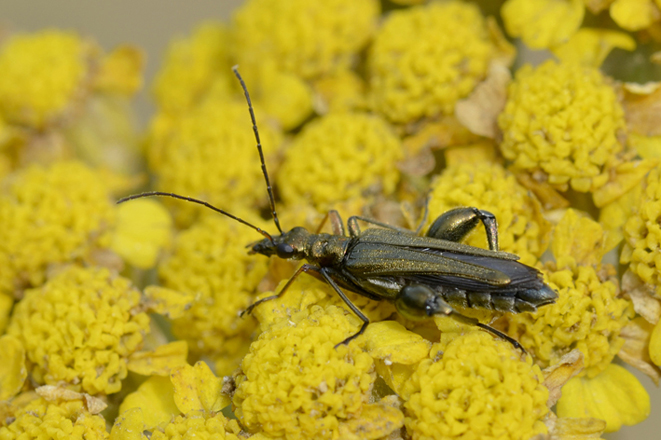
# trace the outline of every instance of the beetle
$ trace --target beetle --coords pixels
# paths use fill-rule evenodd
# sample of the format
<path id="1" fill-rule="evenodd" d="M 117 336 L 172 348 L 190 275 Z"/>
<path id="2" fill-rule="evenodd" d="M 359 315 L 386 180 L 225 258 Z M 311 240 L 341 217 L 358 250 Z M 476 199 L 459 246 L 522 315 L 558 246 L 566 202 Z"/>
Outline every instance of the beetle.
<path id="1" fill-rule="evenodd" d="M 498 230 L 496 218 L 492 213 L 472 207 L 457 208 L 444 213 L 433 222 L 425 236 L 417 236 L 418 232 L 392 226 L 362 216 L 351 216 L 347 222 L 348 236 L 337 210 L 330 210 L 315 233 L 299 226 L 283 233 L 277 214 L 272 188 L 267 171 L 253 107 L 247 88 L 235 65 L 233 71 L 241 85 L 247 102 L 270 204 L 271 214 L 279 234 L 273 235 L 230 213 L 201 200 L 171 193 L 156 191 L 142 193 L 122 198 L 118 203 L 144 197 L 159 196 L 171 197 L 202 205 L 254 229 L 263 235 L 263 239 L 250 245 L 249 253 L 294 260 L 305 260 L 278 293 L 256 301 L 241 314 L 250 313 L 256 306 L 283 295 L 301 273 L 308 273 L 328 283 L 348 306 L 363 322 L 360 330 L 336 345 L 347 344 L 365 331 L 370 320 L 347 298 L 343 288 L 372 299 L 392 301 L 400 314 L 409 319 L 418 320 L 438 315 L 452 316 L 461 321 L 475 325 L 509 342 L 516 348 L 524 350 L 518 342 L 500 331 L 456 311 L 455 307 L 473 308 L 512 313 L 533 312 L 542 306 L 554 303 L 558 294 L 543 282 L 540 271 L 518 262 L 519 256 L 498 250 Z M 485 227 L 489 249 L 482 249 L 459 242 L 480 223 Z M 333 234 L 319 232 L 327 219 L 331 224 Z M 361 231 L 359 220 L 378 227 Z"/>

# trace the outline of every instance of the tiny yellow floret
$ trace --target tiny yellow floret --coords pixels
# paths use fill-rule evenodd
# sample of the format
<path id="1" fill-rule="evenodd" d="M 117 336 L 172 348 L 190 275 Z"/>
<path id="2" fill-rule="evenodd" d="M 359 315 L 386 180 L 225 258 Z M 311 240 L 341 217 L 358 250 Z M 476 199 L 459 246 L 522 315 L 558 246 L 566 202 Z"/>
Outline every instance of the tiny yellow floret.
<path id="1" fill-rule="evenodd" d="M 284 200 L 289 204 L 302 203 L 311 203 L 321 211 L 332 208 L 333 203 L 350 199 L 355 197 L 376 194 L 388 195 L 393 193 L 399 180 L 399 172 L 394 164 L 403 157 L 403 151 L 400 141 L 384 120 L 377 115 L 371 115 L 363 113 L 342 112 L 327 115 L 307 125 L 295 139 L 285 153 L 285 160 L 278 174 L 277 185 Z"/>
<path id="2" fill-rule="evenodd" d="M 605 78 L 597 69 L 549 60 L 536 68 L 526 65 L 517 72 L 516 79 L 510 86 L 507 104 L 498 121 L 503 134 L 501 150 L 515 171 L 543 172 L 551 185 L 565 192 L 569 187 L 580 192 L 594 191 L 607 183 L 609 176 L 608 172 L 616 156 L 623 148 L 617 136 L 625 129 L 624 113 L 613 88 L 607 83 Z"/>
<path id="3" fill-rule="evenodd" d="M 90 394 L 111 394 L 119 391 L 127 374 L 128 357 L 141 348 L 145 336 L 149 331 L 149 317 L 141 308 L 141 294 L 127 279 L 111 274 L 107 269 L 83 268 L 71 266 L 55 276 L 40 288 L 28 290 L 23 299 L 16 306 L 6 333 L 19 339 L 25 347 L 31 378 L 35 383 L 65 386 L 74 391 L 83 391 Z"/>
<path id="4" fill-rule="evenodd" d="M 546 428 L 542 420 L 548 411 L 547 405 L 548 391 L 542 384 L 544 379 L 540 367 L 533 365 L 530 356 L 523 362 L 519 354 L 505 341 L 495 340 L 492 336 L 480 331 L 473 331 L 451 341 L 439 354 L 440 360 L 428 359 L 422 361 L 404 388 L 403 395 L 407 430 L 414 440 L 431 439 L 528 439 L 537 434 L 546 433 Z M 436 349 L 432 348 L 432 354 L 440 351 Z"/>
<path id="5" fill-rule="evenodd" d="M 368 77 L 373 108 L 395 123 L 411 123 L 421 118 L 453 113 L 455 102 L 467 96 L 486 75 L 490 60 L 496 56 L 496 49 L 489 37 L 485 21 L 476 5 L 457 1 L 433 3 L 392 12 L 379 30 L 368 54 Z"/>
<path id="6" fill-rule="evenodd" d="M 375 0 L 329 0 L 322 2 L 310 2 L 306 0 L 250 0 L 235 12 L 232 22 L 232 49 L 234 58 L 240 65 L 251 66 L 258 66 L 264 63 L 273 63 L 282 71 L 295 74 L 307 80 L 331 72 L 337 69 L 350 67 L 361 50 L 375 31 L 380 10 L 379 2 Z"/>
<path id="7" fill-rule="evenodd" d="M 64 116 L 67 109 L 75 103 L 83 89 L 90 67 L 88 58 L 92 52 L 93 46 L 86 42 L 75 33 L 55 30 L 47 30 L 32 34 L 18 34 L 10 37 L 0 49 L 0 111 L 7 120 L 16 124 L 23 124 L 40 129 Z"/>

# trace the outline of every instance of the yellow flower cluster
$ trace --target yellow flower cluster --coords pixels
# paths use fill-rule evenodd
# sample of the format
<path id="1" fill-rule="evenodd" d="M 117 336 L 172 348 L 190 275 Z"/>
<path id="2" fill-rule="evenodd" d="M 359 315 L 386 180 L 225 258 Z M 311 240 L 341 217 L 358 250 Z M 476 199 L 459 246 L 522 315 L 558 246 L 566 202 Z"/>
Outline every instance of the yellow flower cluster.
<path id="1" fill-rule="evenodd" d="M 490 60 L 496 56 L 495 46 L 490 40 L 484 19 L 476 6 L 460 1 L 432 2 L 427 6 L 392 12 L 377 33 L 369 52 L 368 59 L 370 96 L 374 109 L 395 123 L 410 123 L 422 118 L 452 113 L 456 102 L 470 93 L 478 82 L 485 77 Z"/>
<path id="2" fill-rule="evenodd" d="M 99 415 L 92 414 L 85 408 L 84 401 L 80 400 L 68 401 L 64 400 L 49 402 L 42 398 L 38 398 L 18 410 L 13 417 L 13 422 L 4 427 L 0 422 L 0 440 L 17 440 L 27 438 L 44 438 L 53 439 L 64 438 L 76 440 L 104 440 L 109 438 L 104 418 Z"/>
<path id="3" fill-rule="evenodd" d="M 249 206 L 264 197 L 263 191 L 255 191 L 262 186 L 263 177 L 260 169 L 248 112 L 245 103 L 209 98 L 182 116 L 170 116 L 163 114 L 153 123 L 148 152 L 149 165 L 156 178 L 156 187 L 161 190 L 198 198 L 226 209 Z M 261 124 L 260 133 L 264 150 L 268 157 L 280 143 L 280 132 L 266 124 Z M 190 223 L 199 209 L 195 206 L 178 202 L 176 206 L 178 222 L 184 224 Z"/>
<path id="4" fill-rule="evenodd" d="M 240 317 L 239 313 L 247 308 L 253 300 L 252 294 L 267 271 L 267 259 L 246 255 L 244 246 L 259 237 L 256 232 L 242 225 L 215 216 L 206 216 L 189 229 L 178 234 L 171 254 L 163 262 L 158 271 L 163 286 L 179 291 L 192 293 L 195 297 L 194 302 L 181 317 L 173 320 L 173 332 L 178 338 L 188 341 L 192 353 L 198 356 L 206 356 L 213 360 L 218 374 L 229 374 L 237 367 L 240 360 L 246 353 L 255 324 L 254 320 Z"/>
<path id="5" fill-rule="evenodd" d="M 274 63 L 280 71 L 291 73 L 306 79 L 311 78 L 343 68 L 352 66 L 358 53 L 368 41 L 376 29 L 380 9 L 379 2 L 375 0 L 354 1 L 350 0 L 332 0 L 312 3 L 305 0 L 250 0 L 233 15 L 232 49 L 235 57 L 240 65 L 254 69 L 263 63 Z"/>
<path id="6" fill-rule="evenodd" d="M 513 170 L 524 170 L 530 173 L 542 172 L 550 184 L 564 191 L 569 187 L 580 192 L 594 191 L 607 183 L 609 169 L 623 147 L 618 137 L 625 128 L 624 113 L 613 89 L 598 70 L 577 65 L 548 61 L 536 68 L 524 66 L 517 72 L 516 79 L 511 85 L 506 106 L 498 121 L 503 134 L 503 141 L 500 147 L 503 155 L 512 162 Z"/>
<path id="7" fill-rule="evenodd" d="M 431 182 L 429 200 L 429 219 L 432 221 L 448 210 L 462 206 L 475 206 L 493 213 L 497 219 L 499 227 L 499 246 L 501 250 L 517 254 L 525 264 L 534 265 L 546 248 L 551 225 L 543 218 L 540 203 L 525 188 L 518 183 L 513 175 L 497 163 L 479 162 L 451 164 Z M 481 225 L 466 239 L 466 243 L 477 247 L 488 248 L 485 230 Z"/>
<path id="8" fill-rule="evenodd" d="M 47 166 L 32 165 L 4 179 L 0 202 L 0 261 L 4 262 L 0 277 L 0 293 L 20 297 L 23 289 L 43 284 L 48 268 L 54 265 L 75 262 L 91 262 L 94 258 L 94 251 L 109 247 L 111 237 L 110 233 L 116 221 L 116 215 L 110 199 L 110 188 L 92 169 L 77 161 L 66 161 Z"/>
<path id="9" fill-rule="evenodd" d="M 443 438 L 448 439 L 494 439 L 498 438 L 525 439 L 547 431 L 543 419 L 547 412 L 548 390 L 542 385 L 543 376 L 539 367 L 532 364 L 531 358 L 521 362 L 520 356 L 507 342 L 495 340 L 484 332 L 474 331 L 455 339 L 445 346 L 438 345 L 431 348 L 432 358 L 421 362 L 403 389 L 406 413 L 405 423 L 413 439 Z M 440 360 L 434 360 L 434 353 L 438 353 Z"/>
<path id="10" fill-rule="evenodd" d="M 32 380 L 38 384 L 65 385 L 73 390 L 86 392 L 90 394 L 110 394 L 120 391 L 123 379 L 127 376 L 127 358 L 142 347 L 145 334 L 149 332 L 149 317 L 141 308 L 141 293 L 131 285 L 130 280 L 111 274 L 107 269 L 84 269 L 73 266 L 58 274 L 41 287 L 27 291 L 23 300 L 18 303 L 8 325 L 7 333 L 19 339 L 25 348 Z"/>
<path id="11" fill-rule="evenodd" d="M 380 116 L 362 113 L 342 112 L 329 114 L 310 124 L 296 137 L 285 153 L 285 159 L 279 172 L 277 182 L 283 198 L 288 204 L 311 203 L 321 211 L 331 208 L 334 203 L 360 196 L 364 197 L 375 194 L 389 195 L 393 193 L 399 180 L 399 171 L 392 165 L 404 157 L 401 143 L 392 130 Z"/>
<path id="12" fill-rule="evenodd" d="M 361 412 L 370 400 L 370 392 L 376 377 L 372 358 L 354 344 L 334 346 L 358 330 L 357 318 L 347 315 L 343 309 L 331 306 L 325 309 L 313 305 L 307 313 L 301 311 L 287 320 L 282 320 L 263 332 L 256 341 L 251 344 L 250 353 L 244 358 L 240 371 L 234 375 L 237 387 L 233 400 L 239 420 L 250 432 L 263 432 L 272 437 L 285 436 L 290 439 L 325 438 L 338 438 L 351 420 L 360 416 Z"/>
<path id="13" fill-rule="evenodd" d="M 624 229 L 626 242 L 621 257 L 621 262 L 629 264 L 629 268 L 645 282 L 655 287 L 657 296 L 661 298 L 661 225 L 658 220 L 661 216 L 661 174 L 658 169 L 651 170 L 646 179 L 644 193 L 633 213 L 626 223 Z"/>

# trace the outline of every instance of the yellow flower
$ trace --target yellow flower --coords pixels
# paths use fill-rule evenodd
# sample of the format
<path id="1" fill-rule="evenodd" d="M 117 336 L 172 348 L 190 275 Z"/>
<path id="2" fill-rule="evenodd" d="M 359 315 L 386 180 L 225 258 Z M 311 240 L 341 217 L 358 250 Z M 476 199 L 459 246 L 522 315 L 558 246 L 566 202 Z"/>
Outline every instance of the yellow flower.
<path id="1" fill-rule="evenodd" d="M 584 13 L 584 5 L 583 0 L 507 0 L 502 7 L 501 14 L 508 34 L 513 37 L 520 37 L 530 48 L 537 49 L 549 48 L 565 42 L 577 31 L 583 21 Z"/>
<path id="2" fill-rule="evenodd" d="M 377 20 L 380 9 L 379 2 L 375 0 L 369 0 L 357 2 L 352 0 L 332 0 L 321 2 L 309 2 L 305 0 L 250 0 L 235 12 L 232 23 L 232 47 L 234 59 L 241 65 L 250 68 L 266 63 L 274 63 L 280 71 L 295 74 L 303 78 L 308 79 L 329 73 L 339 68 L 346 68 L 354 64 L 354 59 L 372 35 L 377 25 Z"/>
<path id="3" fill-rule="evenodd" d="M 0 292 L 20 296 L 23 288 L 42 285 L 49 266 L 74 261 L 92 262 L 94 249 L 107 248 L 110 242 L 110 231 L 116 220 L 114 207 L 109 197 L 109 188 L 96 172 L 81 163 L 72 161 L 56 163 L 46 168 L 38 165 L 32 165 L 6 178 L 0 198 L 0 261 L 5 261 L 0 274 Z"/>
<path id="4" fill-rule="evenodd" d="M 580 192 L 595 191 L 608 181 L 608 172 L 616 155 L 623 149 L 617 136 L 625 127 L 623 112 L 613 89 L 598 70 L 572 64 L 547 61 L 536 68 L 526 65 L 517 72 L 516 79 L 510 86 L 508 100 L 504 111 L 499 118 L 499 125 L 503 133 L 502 153 L 512 164 L 514 171 L 524 170 L 530 173 L 542 172 L 550 184 L 563 191 L 569 187 Z"/>
<path id="5" fill-rule="evenodd" d="M 359 110 L 366 108 L 366 85 L 361 77 L 354 72 L 348 69 L 338 71 L 320 78 L 313 85 L 316 96 L 315 103 L 315 108 L 317 112 L 323 115 L 329 112 Z"/>
<path id="6" fill-rule="evenodd" d="M 111 248 L 128 263 L 135 267 L 145 269 L 153 267 L 156 263 L 160 253 L 164 247 L 168 246 L 171 240 L 172 220 L 167 210 L 160 204 L 153 200 L 141 199 L 122 204 L 117 208 L 117 226 L 112 238 Z"/>
<path id="7" fill-rule="evenodd" d="M 450 209 L 462 206 L 471 206 L 492 212 L 496 216 L 499 227 L 499 246 L 501 250 L 517 254 L 525 264 L 534 264 L 546 249 L 550 231 L 550 225 L 542 216 L 541 206 L 535 197 L 517 182 L 515 176 L 496 163 L 480 162 L 462 162 L 450 165 L 431 183 L 429 203 L 429 223 Z M 466 243 L 476 247 L 487 248 L 487 241 L 484 227 L 480 224 L 475 228 L 475 232 L 466 239 Z"/>
<path id="8" fill-rule="evenodd" d="M 606 432 L 613 432 L 619 430 L 622 425 L 634 425 L 646 419 L 650 412 L 650 399 L 648 393 L 635 376 L 622 367 L 611 363 L 603 372 L 591 379 L 576 377 L 567 382 L 562 389 L 562 395 L 557 405 L 558 417 L 593 417 L 607 421 Z"/>
<path id="9" fill-rule="evenodd" d="M 49 30 L 33 34 L 18 34 L 10 37 L 0 49 L 0 69 L 3 73 L 0 78 L 0 111 L 8 121 L 18 124 L 24 124 L 40 129 L 64 117 L 66 112 L 79 99 L 89 72 L 89 62 L 95 48 L 74 33 L 54 30 Z"/>
<path id="10" fill-rule="evenodd" d="M 334 306 L 322 307 L 314 305 L 297 312 L 293 310 L 289 319 L 280 320 L 263 332 L 251 346 L 250 352 L 244 359 L 240 370 L 235 376 L 237 386 L 233 399 L 239 421 L 249 432 L 261 432 L 270 437 L 285 436 L 289 439 L 330 438 L 349 438 L 347 433 L 360 416 L 375 404 L 368 404 L 376 375 L 372 358 L 360 349 L 356 342 L 336 347 L 334 346 L 359 329 L 359 319 Z M 394 408 L 380 415 L 375 414 L 375 424 L 368 424 L 369 429 L 354 432 L 352 438 L 372 439 L 387 435 L 402 426 L 403 418 L 399 411 Z M 379 420 L 389 427 L 385 432 L 379 428 Z"/>
<path id="11" fill-rule="evenodd" d="M 658 1 L 648 0 L 615 0 L 610 6 L 610 16 L 619 26 L 628 31 L 638 31 L 650 27 L 654 22 L 659 20 L 659 9 L 661 5 Z"/>
<path id="12" fill-rule="evenodd" d="M 649 346 L 649 355 L 652 362 L 657 366 L 661 366 L 661 321 L 655 325 L 650 337 Z"/>
<path id="13" fill-rule="evenodd" d="M 181 317 L 173 320 L 173 332 L 177 337 L 188 341 L 192 354 L 208 356 L 216 363 L 216 371 L 220 374 L 230 374 L 238 365 L 241 358 L 245 355 L 255 323 L 250 317 L 240 318 L 239 313 L 247 308 L 253 300 L 252 293 L 266 273 L 268 261 L 263 256 L 248 255 L 245 246 L 261 237 L 254 230 L 214 213 L 204 217 L 195 225 L 177 236 L 171 255 L 159 266 L 159 273 L 163 286 L 194 295 L 196 299 Z"/>
<path id="14" fill-rule="evenodd" d="M 645 181 L 645 187 L 641 199 L 636 205 L 624 227 L 625 243 L 621 257 L 621 263 L 629 263 L 630 269 L 640 277 L 644 282 L 655 286 L 657 295 L 661 297 L 661 227 L 658 220 L 661 215 L 661 174 L 658 169 L 651 170 Z"/>
<path id="15" fill-rule="evenodd" d="M 606 241 L 601 228 L 596 222 L 580 218 L 570 209 L 555 230 L 552 248 L 558 264 L 547 263 L 547 283 L 559 293 L 555 303 L 541 308 L 535 313 L 525 313 L 508 316 L 510 334 L 532 353 L 539 364 L 545 367 L 557 364 L 563 355 L 576 348 L 583 352 L 585 367 L 581 374 L 593 378 L 610 364 L 624 342 L 619 333 L 634 315 L 632 304 L 628 301 L 618 297 L 619 289 L 614 277 L 615 271 L 612 266 L 598 264 L 606 250 L 602 247 Z"/>
<path id="16" fill-rule="evenodd" d="M 28 290 L 23 300 L 16 305 L 6 333 L 12 335 L 21 341 L 26 351 L 32 380 L 39 384 L 66 385 L 69 389 L 82 390 L 91 394 L 108 394 L 118 392 L 127 373 L 127 361 L 129 356 L 141 347 L 145 334 L 149 331 L 149 316 L 141 310 L 141 293 L 132 286 L 128 280 L 111 274 L 107 269 L 84 269 L 73 266 L 55 276 L 41 288 Z"/>
<path id="17" fill-rule="evenodd" d="M 378 32 L 368 54 L 368 77 L 373 107 L 393 122 L 408 123 L 421 118 L 453 113 L 455 103 L 460 99 L 466 97 L 486 75 L 489 61 L 496 56 L 496 48 L 490 40 L 484 19 L 475 5 L 456 1 L 432 4 L 425 6 L 417 6 L 391 13 Z"/>
<path id="18" fill-rule="evenodd" d="M 25 363 L 25 350 L 20 340 L 10 335 L 5 335 L 0 337 L 0 353 L 1 357 L 4 361 L 0 364 L 0 401 L 7 401 L 14 397 L 21 389 L 27 376 L 27 371 Z"/>
<path id="19" fill-rule="evenodd" d="M 579 64 L 596 68 L 600 67 L 605 59 L 614 48 L 618 48 L 630 51 L 633 51 L 636 47 L 636 41 L 629 35 L 623 32 L 603 29 L 596 29 L 582 28 L 577 31 L 568 41 L 553 48 L 552 51 L 561 61 L 570 63 Z"/>
<path id="20" fill-rule="evenodd" d="M 265 200 L 264 178 L 262 174 L 247 106 L 245 102 L 210 98 L 179 117 L 169 117 L 163 114 L 157 116 L 152 126 L 152 135 L 148 144 L 149 165 L 156 178 L 156 187 L 162 190 L 201 199 L 230 211 L 237 207 L 253 206 L 257 200 Z M 262 145 L 267 156 L 276 150 L 280 143 L 280 132 L 261 120 L 259 110 L 257 115 Z M 197 205 L 177 201 L 175 219 L 181 224 L 188 224 L 201 208 Z"/>
<path id="21" fill-rule="evenodd" d="M 277 175 L 277 184 L 284 200 L 289 204 L 304 202 L 311 203 L 321 211 L 332 208 L 333 203 L 359 196 L 364 196 L 377 193 L 387 195 L 392 194 L 399 179 L 399 171 L 392 165 L 404 157 L 400 141 L 381 117 L 362 113 L 334 113 L 325 116 L 307 125 L 295 139 L 285 153 L 285 160 Z"/>
<path id="22" fill-rule="evenodd" d="M 0 440 L 16 440 L 29 438 L 87 440 L 107 439 L 106 423 L 102 416 L 90 413 L 86 408 L 83 400 L 58 400 L 50 402 L 40 397 L 18 410 L 13 421 L 5 426 L 0 426 Z"/>
<path id="23" fill-rule="evenodd" d="M 202 99 L 207 92 L 213 87 L 217 93 L 224 90 L 229 95 L 231 83 L 231 76 L 228 48 L 229 31 L 223 24 L 210 22 L 201 24 L 195 29 L 190 37 L 176 39 L 169 44 L 165 57 L 164 63 L 154 80 L 152 89 L 159 107 L 166 112 L 178 113 L 186 111 Z"/>
<path id="24" fill-rule="evenodd" d="M 402 395 L 405 401 L 406 427 L 413 439 L 452 438 L 465 439 L 471 438 L 490 439 L 500 438 L 517 439 L 528 439 L 547 430 L 542 420 L 548 411 L 546 404 L 549 392 L 542 384 L 543 376 L 539 367 L 533 364 L 529 356 L 526 361 L 520 361 L 520 355 L 508 342 L 497 340 L 482 331 L 474 331 L 453 340 L 446 346 L 437 345 L 432 348 L 431 358 L 421 362 L 405 386 Z"/>

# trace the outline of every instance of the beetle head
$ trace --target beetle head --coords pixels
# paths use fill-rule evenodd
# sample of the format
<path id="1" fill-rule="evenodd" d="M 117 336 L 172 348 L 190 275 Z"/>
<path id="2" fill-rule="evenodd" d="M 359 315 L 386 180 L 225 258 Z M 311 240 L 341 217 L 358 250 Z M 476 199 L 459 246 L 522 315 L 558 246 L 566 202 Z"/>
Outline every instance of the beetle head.
<path id="1" fill-rule="evenodd" d="M 283 259 L 289 259 L 300 260 L 305 258 L 308 238 L 310 234 L 304 227 L 295 227 L 289 231 L 278 236 L 274 236 L 272 240 L 266 238 L 251 245 L 250 254 L 258 253 L 270 257 L 275 255 Z"/>

